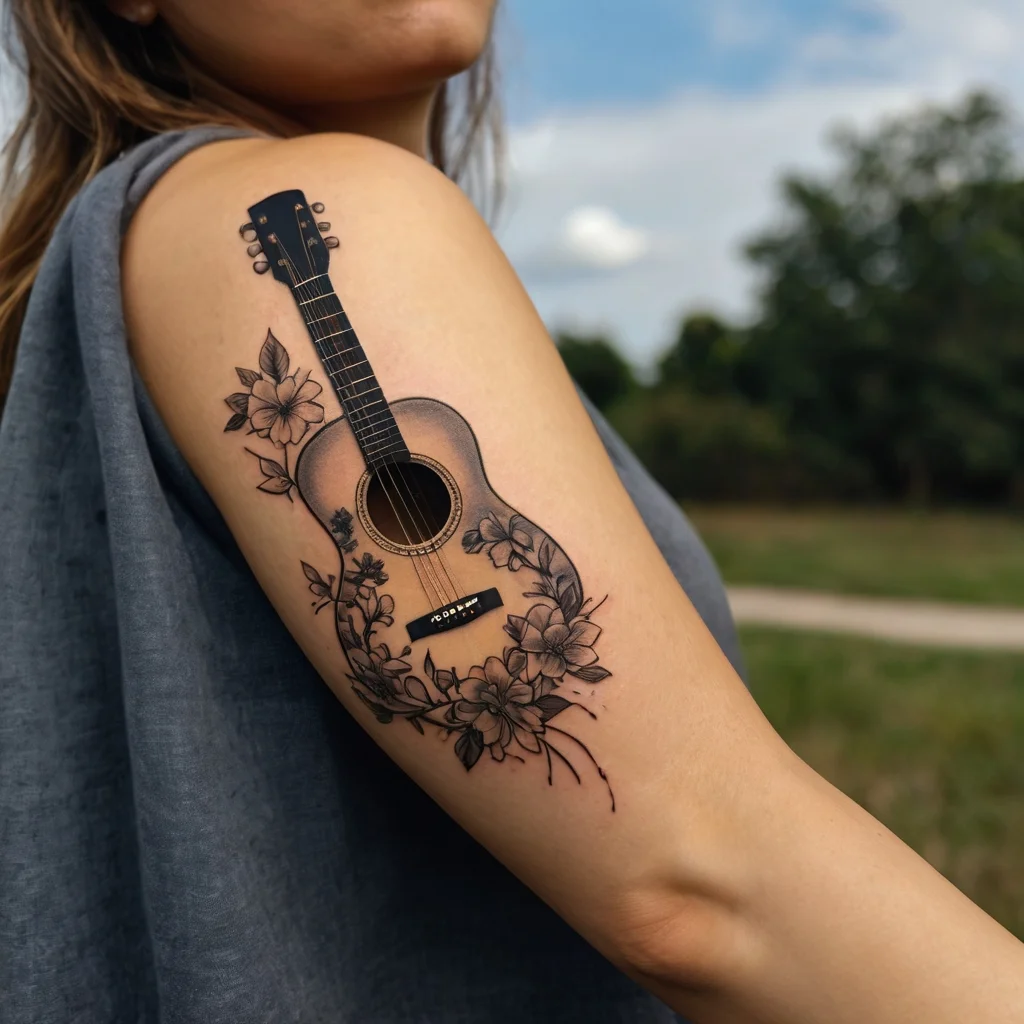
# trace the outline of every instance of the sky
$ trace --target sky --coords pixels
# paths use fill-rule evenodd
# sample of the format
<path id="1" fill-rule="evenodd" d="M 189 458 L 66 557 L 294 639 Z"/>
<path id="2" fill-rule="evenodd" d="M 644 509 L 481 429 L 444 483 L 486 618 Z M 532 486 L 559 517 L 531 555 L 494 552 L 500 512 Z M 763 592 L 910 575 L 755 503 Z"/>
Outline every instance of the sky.
<path id="1" fill-rule="evenodd" d="M 777 182 L 786 170 L 825 172 L 832 166 L 827 134 L 837 122 L 864 128 L 927 102 L 947 102 L 980 85 L 995 90 L 1024 112 L 1024 2 L 1013 0 L 506 0 L 500 31 L 509 124 L 510 180 L 508 197 L 496 225 L 498 237 L 550 328 L 608 332 L 642 372 L 670 342 L 682 313 L 708 309 L 742 320 L 756 308 L 757 281 L 741 256 L 743 242 L 782 216 Z"/>

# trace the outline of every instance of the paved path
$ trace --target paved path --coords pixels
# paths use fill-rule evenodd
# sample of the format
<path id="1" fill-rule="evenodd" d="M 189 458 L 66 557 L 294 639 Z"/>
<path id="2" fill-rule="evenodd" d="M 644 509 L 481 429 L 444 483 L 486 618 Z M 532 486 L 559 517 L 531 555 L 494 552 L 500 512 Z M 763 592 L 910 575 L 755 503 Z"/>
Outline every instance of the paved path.
<path id="1" fill-rule="evenodd" d="M 1018 651 L 1024 651 L 1024 609 L 852 597 L 791 589 L 735 586 L 728 588 L 729 601 L 737 622 L 809 630 L 842 633 L 931 646 Z"/>

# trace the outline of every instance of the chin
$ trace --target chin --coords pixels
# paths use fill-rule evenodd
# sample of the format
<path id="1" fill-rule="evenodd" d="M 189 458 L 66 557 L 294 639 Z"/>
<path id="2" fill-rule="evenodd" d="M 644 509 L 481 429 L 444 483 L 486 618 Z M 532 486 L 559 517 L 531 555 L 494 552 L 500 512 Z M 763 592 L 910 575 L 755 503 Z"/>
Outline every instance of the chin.
<path id="1" fill-rule="evenodd" d="M 496 0 L 289 0 L 222 0 L 214 5 L 205 0 L 162 0 L 161 15 L 185 49 L 216 77 L 244 93 L 280 102 L 311 103 L 330 97 L 341 101 L 357 102 L 427 89 L 471 66 L 487 44 Z"/>
<path id="2" fill-rule="evenodd" d="M 395 31 L 387 47 L 389 60 L 381 60 L 382 71 L 389 65 L 394 78 L 408 78 L 411 83 L 435 83 L 466 70 L 478 59 L 487 43 L 493 6 L 488 0 L 406 0 L 395 4 Z"/>

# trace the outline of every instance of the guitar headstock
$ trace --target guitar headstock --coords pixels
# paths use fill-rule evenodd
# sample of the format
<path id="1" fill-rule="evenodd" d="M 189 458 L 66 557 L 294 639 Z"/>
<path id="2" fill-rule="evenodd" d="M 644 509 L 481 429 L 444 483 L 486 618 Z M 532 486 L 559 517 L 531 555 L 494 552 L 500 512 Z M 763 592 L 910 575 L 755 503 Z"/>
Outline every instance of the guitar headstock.
<path id="1" fill-rule="evenodd" d="M 292 286 L 318 275 L 327 273 L 329 262 L 328 250 L 339 245 L 337 237 L 325 233 L 330 230 L 330 222 L 316 220 L 324 211 L 324 203 L 309 203 L 300 189 L 277 192 L 248 209 L 251 220 L 238 228 L 242 239 L 248 243 L 247 254 L 254 259 L 253 270 L 260 275 L 270 270 L 277 281 Z"/>

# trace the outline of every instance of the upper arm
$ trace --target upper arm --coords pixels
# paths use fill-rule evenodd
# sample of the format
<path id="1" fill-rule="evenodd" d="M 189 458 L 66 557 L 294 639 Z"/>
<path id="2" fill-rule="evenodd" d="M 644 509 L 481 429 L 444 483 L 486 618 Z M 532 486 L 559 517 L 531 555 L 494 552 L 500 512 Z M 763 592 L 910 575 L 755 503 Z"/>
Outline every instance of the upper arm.
<path id="1" fill-rule="evenodd" d="M 757 776 L 776 741 L 666 566 L 613 469 L 536 312 L 488 230 L 460 191 L 420 160 L 382 144 L 336 135 L 290 141 L 218 143 L 189 157 L 160 181 L 132 224 L 123 255 L 126 308 L 135 361 L 173 437 L 222 512 L 261 585 L 326 682 L 391 757 L 484 844 L 607 954 L 617 955 L 612 926 L 633 894 L 669 868 L 707 873 L 707 851 L 720 849 L 715 804 L 741 761 Z M 268 274 L 254 275 L 238 230 L 251 205 L 286 188 L 323 203 L 340 246 L 331 254 L 330 277 L 409 448 L 433 471 L 442 490 L 380 470 L 380 491 L 369 480 L 363 457 L 291 291 Z M 493 587 L 503 604 L 444 632 L 410 641 L 406 624 Z M 437 552 L 418 544 L 417 529 L 445 538 Z M 339 386 L 361 391 L 348 368 Z M 342 328 L 325 306 L 324 325 Z"/>

